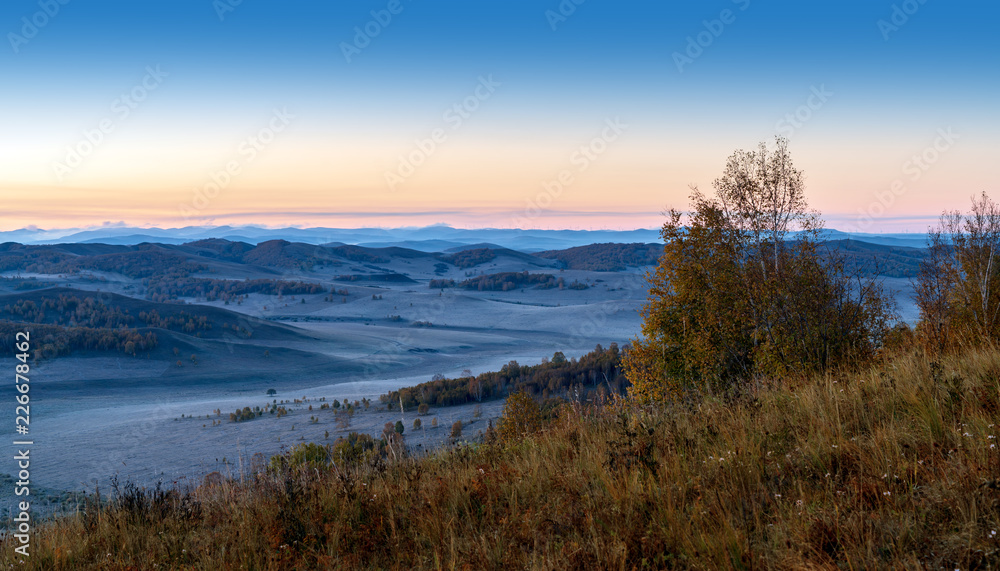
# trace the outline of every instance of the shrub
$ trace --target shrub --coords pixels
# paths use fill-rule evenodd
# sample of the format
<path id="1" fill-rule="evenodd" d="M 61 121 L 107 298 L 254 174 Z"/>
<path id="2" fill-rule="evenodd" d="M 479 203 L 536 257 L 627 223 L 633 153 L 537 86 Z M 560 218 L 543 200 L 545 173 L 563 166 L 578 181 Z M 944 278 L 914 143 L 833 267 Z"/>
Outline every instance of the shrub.
<path id="1" fill-rule="evenodd" d="M 459 420 L 452 424 L 450 436 L 455 439 L 462 437 L 462 422 Z"/>
<path id="2" fill-rule="evenodd" d="M 360 464 L 372 456 L 379 456 L 381 448 L 379 443 L 368 434 L 361 434 L 356 432 L 352 432 L 345 438 L 341 437 L 337 439 L 332 448 L 332 456 L 334 460 L 350 465 Z"/>
<path id="3" fill-rule="evenodd" d="M 313 443 L 303 443 L 296 446 L 284 455 L 277 455 L 271 458 L 269 465 L 272 470 L 276 471 L 280 471 L 284 469 L 295 469 L 303 467 L 315 468 L 324 467 L 329 464 L 330 456 L 330 452 L 328 448 L 322 445 Z"/>
<path id="4" fill-rule="evenodd" d="M 422 427 L 422 423 L 420 418 L 416 418 L 415 420 L 414 418 L 413 424 L 412 426 L 413 430 L 418 430 Z"/>
<path id="5" fill-rule="evenodd" d="M 540 408 L 533 398 L 524 391 L 519 391 L 507 398 L 501 420 L 498 427 L 498 435 L 503 442 L 514 442 L 541 429 L 542 421 L 542 416 Z"/>

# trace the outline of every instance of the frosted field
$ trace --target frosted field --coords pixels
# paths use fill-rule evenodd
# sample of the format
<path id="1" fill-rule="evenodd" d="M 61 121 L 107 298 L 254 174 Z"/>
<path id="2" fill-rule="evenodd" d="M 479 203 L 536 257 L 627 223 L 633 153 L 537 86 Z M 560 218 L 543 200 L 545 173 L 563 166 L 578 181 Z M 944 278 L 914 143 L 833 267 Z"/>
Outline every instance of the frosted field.
<path id="1" fill-rule="evenodd" d="M 282 340 L 242 340 L 238 346 L 206 340 L 204 363 L 179 369 L 170 361 L 118 356 L 68 356 L 45 362 L 31 371 L 32 486 L 38 498 L 68 490 L 107 492 L 112 474 L 145 485 L 199 483 L 206 473 L 217 471 L 231 476 L 300 442 L 330 442 L 350 430 L 380 435 L 384 423 L 404 419 L 406 442 L 415 453 L 447 443 L 452 422 L 466 421 L 465 437 L 474 437 L 501 413 L 502 401 L 482 403 L 481 418 L 473 418 L 473 405 L 435 409 L 422 419 L 424 430 L 412 431 L 415 412 L 386 411 L 377 398 L 383 393 L 429 380 L 438 373 L 452 378 L 467 368 L 475 374 L 499 369 L 511 360 L 534 365 L 558 350 L 573 358 L 592 350 L 596 344 L 625 343 L 639 333 L 646 287 L 640 271 L 616 272 L 558 272 L 569 283 L 576 280 L 592 284 L 587 290 L 515 290 L 507 292 L 472 292 L 458 289 L 432 290 L 420 284 L 339 284 L 350 291 L 349 303 L 323 301 L 325 294 L 280 299 L 274 296 L 252 295 L 241 305 L 190 299 L 292 326 L 313 337 Z M 308 399 L 282 419 L 269 415 L 243 423 L 229 423 L 228 413 L 243 407 L 263 406 L 273 400 Z M 347 431 L 336 427 L 333 410 L 319 410 L 320 400 L 374 400 L 371 410 L 356 413 Z M 897 293 L 902 317 L 911 322 L 917 318 L 907 279 L 889 279 L 885 284 Z M 14 392 L 10 385 L 0 391 L 7 443 L 13 442 Z M 134 294 L 124 282 L 73 283 L 74 287 L 92 286 Z M 11 506 L 13 487 L 4 485 L 3 508 Z M 14 371 L 14 359 L 0 359 L 0 370 Z M 285 279 L 323 280 L 325 275 L 284 276 Z M 263 347 L 284 355 L 264 360 Z M 431 322 L 431 327 L 413 327 L 414 321 Z M 7 444 L 8 459 L 15 455 L 14 446 Z M 265 394 L 270 387 L 278 392 L 273 398 Z"/>
<path id="2" fill-rule="evenodd" d="M 474 373 L 497 370 L 511 360 L 534 365 L 559 350 L 574 358 L 592 350 L 596 344 L 625 343 L 639 332 L 639 310 L 645 295 L 639 273 L 607 273 L 565 272 L 567 282 L 589 276 L 594 285 L 588 290 L 532 290 L 504 292 L 470 292 L 455 289 L 431 290 L 424 284 L 382 286 L 344 285 L 352 292 L 350 303 L 323 301 L 324 294 L 279 300 L 274 296 L 251 295 L 245 303 L 224 308 L 295 326 L 316 339 L 244 340 L 233 354 L 224 342 L 204 342 L 214 353 L 195 366 L 176 367 L 171 361 L 119 356 L 67 356 L 45 362 L 31 370 L 32 486 L 37 496 L 71 490 L 107 492 L 112 474 L 144 485 L 198 483 L 210 471 L 233 474 L 300 442 L 333 442 L 337 436 L 353 430 L 379 436 L 385 423 L 401 419 L 398 406 L 388 413 L 377 398 L 388 391 L 430 380 L 434 373 L 452 377 L 469 368 Z M 482 403 L 481 418 L 474 418 L 474 405 L 434 409 L 422 419 L 424 429 L 412 431 L 415 411 L 403 415 L 407 445 L 416 453 L 448 442 L 451 425 L 458 419 L 468 424 L 463 435 L 474 438 L 500 413 L 502 401 Z M 238 408 L 306 398 L 282 419 L 269 415 L 247 422 L 231 423 L 227 415 Z M 347 431 L 336 427 L 333 410 L 318 410 L 323 399 L 374 400 L 371 410 L 356 412 Z M 9 386 L 2 394 L 7 442 L 13 442 L 13 391 Z M 262 358 L 263 347 L 292 352 L 282 361 Z M 3 508 L 12 505 L 12 486 L 4 486 Z M 0 359 L 0 370 L 14 371 L 14 359 Z M 433 323 L 428 327 L 412 326 L 413 320 Z M 309 355 L 300 368 L 295 355 Z M 278 391 L 274 398 L 265 395 L 269 387 Z M 15 447 L 6 445 L 11 458 Z"/>

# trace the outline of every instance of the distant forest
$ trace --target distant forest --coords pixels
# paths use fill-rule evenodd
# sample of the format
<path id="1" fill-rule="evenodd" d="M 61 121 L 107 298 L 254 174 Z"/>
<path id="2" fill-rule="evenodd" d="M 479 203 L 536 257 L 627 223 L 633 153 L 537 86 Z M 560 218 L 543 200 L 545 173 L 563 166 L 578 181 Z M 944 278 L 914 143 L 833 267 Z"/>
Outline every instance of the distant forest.
<path id="1" fill-rule="evenodd" d="M 80 327 L 65 327 L 57 325 L 32 324 L 30 328 L 32 355 L 36 360 L 47 359 L 67 355 L 77 350 L 117 351 L 128 354 L 135 354 L 150 351 L 156 348 L 158 344 L 157 336 L 152 332 L 126 328 L 120 329 Z M 13 354 L 15 347 L 15 336 L 17 332 L 25 331 L 25 324 L 6 321 L 0 321 L 0 349 L 6 354 Z"/>
<path id="2" fill-rule="evenodd" d="M 146 286 L 146 298 L 158 302 L 164 302 L 183 297 L 203 297 L 209 301 L 222 300 L 228 302 L 251 293 L 258 293 L 268 295 L 295 295 L 323 293 L 327 290 L 323 285 L 316 283 L 267 279 L 228 280 L 202 278 L 157 276 L 144 281 Z"/>
<path id="3" fill-rule="evenodd" d="M 630 244 L 610 243 L 603 244 L 594 244 L 560 250 L 538 252 L 534 255 L 539 257 L 559 260 L 565 269 L 597 271 L 623 271 L 629 267 L 655 266 L 663 252 L 663 244 L 650 244 L 634 243 Z"/>
<path id="4" fill-rule="evenodd" d="M 186 257 L 168 252 L 152 245 L 139 245 L 136 251 L 119 252 L 94 255 L 76 255 L 53 248 L 38 246 L 23 246 L 19 244 L 2 244 L 0 248 L 0 271 L 10 271 L 19 270 L 31 273 L 56 274 L 65 273 L 75 273 L 83 270 L 113 272 L 135 279 L 146 278 L 156 275 L 176 275 L 185 276 L 191 273 L 205 269 L 203 265 L 190 261 Z"/>
<path id="5" fill-rule="evenodd" d="M 241 324 L 227 320 L 214 313 L 203 314 L 204 308 L 193 306 L 190 312 L 180 305 L 153 306 L 145 302 L 114 296 L 111 303 L 106 303 L 100 297 L 60 293 L 32 292 L 33 299 L 17 298 L 0 306 L 0 332 L 13 338 L 14 332 L 24 330 L 29 323 L 33 337 L 38 339 L 39 343 L 32 342 L 32 347 L 37 349 L 35 356 L 41 358 L 65 355 L 77 350 L 118 351 L 133 355 L 157 348 L 159 340 L 154 329 L 168 330 L 198 337 L 206 336 L 215 338 L 229 334 L 243 339 L 252 337 L 252 332 Z M 123 304 L 133 304 L 132 309 Z"/>
<path id="6" fill-rule="evenodd" d="M 914 278 L 919 275 L 921 263 L 925 260 L 928 254 L 928 250 L 909 247 L 880 245 L 852 240 L 830 240 L 822 243 L 830 253 L 841 258 L 846 270 L 852 273 L 856 272 L 869 277 L 878 276 L 897 278 Z"/>
<path id="7" fill-rule="evenodd" d="M 112 329 L 134 327 L 140 323 L 144 326 L 180 331 L 188 334 L 212 329 L 212 324 L 205 315 L 200 316 L 181 310 L 172 315 L 162 316 L 155 310 L 139 312 L 138 316 L 133 316 L 129 311 L 116 306 L 110 305 L 92 297 L 78 297 L 74 295 L 60 295 L 56 297 L 44 297 L 37 302 L 33 300 L 18 299 L 14 304 L 5 304 L 0 317 L 5 319 L 30 323 L 45 323 L 73 327 L 106 328 Z"/>
<path id="8" fill-rule="evenodd" d="M 620 394 L 628 385 L 620 366 L 622 352 L 615 342 L 606 349 L 599 345 L 591 352 L 578 359 L 567 359 L 562 352 L 556 352 L 550 360 L 534 366 L 521 366 L 515 361 L 510 362 L 499 371 L 455 379 L 437 378 L 431 381 L 382 395 L 379 400 L 391 406 L 397 406 L 401 398 L 404 409 L 412 409 L 424 404 L 431 406 L 449 406 L 500 398 L 521 390 L 544 400 L 559 398 L 570 400 L 577 395 L 583 398 L 595 392 L 603 394 L 610 392 Z"/>
<path id="9" fill-rule="evenodd" d="M 523 272 L 504 272 L 479 276 L 456 283 L 453 279 L 436 279 L 430 280 L 429 285 L 430 289 L 457 287 L 470 290 L 483 291 L 508 291 L 521 288 L 532 287 L 539 289 L 563 288 L 576 289 L 587 289 L 587 285 L 575 280 L 568 285 L 563 278 L 557 278 L 551 274 L 532 274 L 524 270 Z"/>

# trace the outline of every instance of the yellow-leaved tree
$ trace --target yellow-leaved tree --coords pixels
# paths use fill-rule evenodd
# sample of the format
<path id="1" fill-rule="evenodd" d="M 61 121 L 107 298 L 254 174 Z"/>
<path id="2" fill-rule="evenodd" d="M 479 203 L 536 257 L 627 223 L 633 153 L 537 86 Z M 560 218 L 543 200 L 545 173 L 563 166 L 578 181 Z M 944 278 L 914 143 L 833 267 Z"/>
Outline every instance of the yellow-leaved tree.
<path id="1" fill-rule="evenodd" d="M 642 401 L 673 399 L 690 390 L 717 393 L 743 389 L 746 382 L 760 376 L 806 373 L 849 362 L 864 361 L 877 353 L 895 315 L 895 304 L 871 268 L 845 262 L 845 257 L 822 241 L 822 220 L 806 204 L 801 172 L 794 168 L 784 139 L 778 138 L 776 150 L 769 151 L 763 142 L 753 151 L 739 150 L 729 157 L 723 176 L 714 181 L 715 197 L 708 198 L 694 187 L 688 214 L 672 208 L 660 233 L 666 247 L 657 267 L 646 276 L 651 284 L 640 338 L 634 340 L 624 360 L 625 373 L 632 384 L 630 395 Z"/>

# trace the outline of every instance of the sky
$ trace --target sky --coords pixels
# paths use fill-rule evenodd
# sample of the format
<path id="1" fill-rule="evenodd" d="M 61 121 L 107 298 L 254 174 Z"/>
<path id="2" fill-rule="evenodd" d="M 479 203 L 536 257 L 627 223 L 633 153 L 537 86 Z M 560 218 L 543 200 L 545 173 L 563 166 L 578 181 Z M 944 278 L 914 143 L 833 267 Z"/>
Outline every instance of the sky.
<path id="1" fill-rule="evenodd" d="M 239 224 L 271 226 L 394 227 L 443 223 L 458 227 L 612 229 L 654 228 L 662 224 L 666 208 L 685 209 L 692 184 L 709 193 L 732 152 L 786 136 L 795 166 L 805 172 L 807 199 L 834 229 L 875 232 L 924 232 L 944 209 L 967 209 L 973 193 L 1000 195 L 994 166 L 1000 147 L 1000 57 L 996 3 L 931 0 L 814 2 L 727 0 L 682 3 L 584 0 L 352 0 L 348 1 L 182 0 L 161 1 L 5 0 L 0 7 L 0 108 L 5 129 L 0 141 L 0 229 L 85 227 L 121 223 L 140 227 Z"/>

